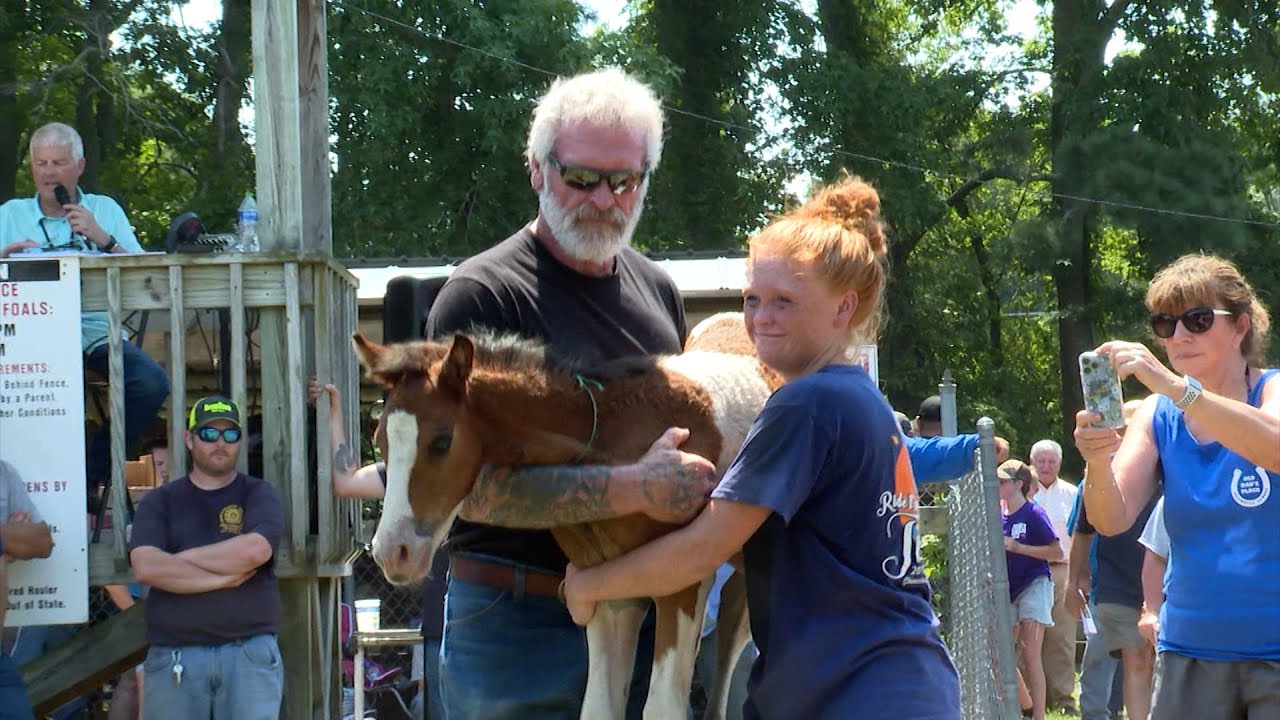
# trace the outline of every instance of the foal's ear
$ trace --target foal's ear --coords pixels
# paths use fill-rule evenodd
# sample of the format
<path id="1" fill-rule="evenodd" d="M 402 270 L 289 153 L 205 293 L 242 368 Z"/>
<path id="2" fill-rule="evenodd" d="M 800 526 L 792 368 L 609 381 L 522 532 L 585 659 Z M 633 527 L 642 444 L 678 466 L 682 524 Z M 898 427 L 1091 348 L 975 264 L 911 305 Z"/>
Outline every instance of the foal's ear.
<path id="1" fill-rule="evenodd" d="M 456 334 L 451 347 L 440 371 L 438 382 L 439 387 L 457 392 L 459 396 L 464 395 L 474 359 L 474 344 L 470 338 L 461 334 Z"/>
<path id="2" fill-rule="evenodd" d="M 389 347 L 375 343 L 366 339 L 360 331 L 353 333 L 352 344 L 360 362 L 366 372 L 366 376 L 378 382 L 388 388 L 394 387 L 403 376 L 403 372 L 388 372 L 385 368 L 388 359 L 392 351 Z"/>

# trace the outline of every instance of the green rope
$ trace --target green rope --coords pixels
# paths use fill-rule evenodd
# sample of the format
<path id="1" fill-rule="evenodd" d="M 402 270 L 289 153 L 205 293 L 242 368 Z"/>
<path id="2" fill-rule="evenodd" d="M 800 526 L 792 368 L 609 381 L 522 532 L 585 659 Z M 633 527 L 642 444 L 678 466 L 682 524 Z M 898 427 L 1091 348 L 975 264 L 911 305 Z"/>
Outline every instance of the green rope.
<path id="1" fill-rule="evenodd" d="M 576 464 L 584 458 L 591 450 L 597 435 L 598 425 L 598 406 L 592 388 L 598 391 L 603 391 L 603 385 L 598 381 L 575 373 L 574 378 L 578 385 L 588 396 L 592 410 L 592 428 L 586 445 L 573 460 L 571 464 Z"/>

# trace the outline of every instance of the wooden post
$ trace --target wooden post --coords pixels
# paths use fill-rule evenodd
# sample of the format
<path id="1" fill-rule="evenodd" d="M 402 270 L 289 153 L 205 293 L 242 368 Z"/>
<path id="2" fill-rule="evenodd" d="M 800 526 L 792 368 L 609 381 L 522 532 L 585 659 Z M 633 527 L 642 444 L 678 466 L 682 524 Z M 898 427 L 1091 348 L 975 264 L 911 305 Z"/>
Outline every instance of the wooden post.
<path id="1" fill-rule="evenodd" d="M 252 0 L 256 141 L 255 151 L 260 220 L 260 241 L 264 251 L 309 251 L 331 254 L 326 5 L 325 0 Z M 310 501 L 305 461 L 304 373 L 315 372 L 316 343 L 328 340 L 303 331 L 297 293 L 310 278 L 299 278 L 296 264 L 286 276 L 287 308 L 262 309 L 260 331 L 262 359 L 264 475 L 275 483 L 294 523 L 304 527 L 288 527 L 281 549 L 293 566 L 318 567 L 316 548 L 306 548 L 308 513 L 298 513 L 294 504 L 306 507 Z M 335 715 L 339 674 L 332 671 L 338 660 L 335 636 L 338 597 L 336 580 L 304 577 L 279 582 L 284 612 L 279 637 L 286 673 L 282 716 L 288 720 L 327 720 Z"/>
<path id="2" fill-rule="evenodd" d="M 332 254 L 330 159 L 329 99 L 328 86 L 326 0 L 297 0 L 300 113 L 302 216 L 302 249 Z"/>
<path id="3" fill-rule="evenodd" d="M 252 0 L 252 32 L 254 84 L 256 183 L 259 212 L 259 238 L 263 251 L 303 249 L 302 220 L 303 216 L 300 108 L 299 88 L 297 4 L 276 0 Z"/>

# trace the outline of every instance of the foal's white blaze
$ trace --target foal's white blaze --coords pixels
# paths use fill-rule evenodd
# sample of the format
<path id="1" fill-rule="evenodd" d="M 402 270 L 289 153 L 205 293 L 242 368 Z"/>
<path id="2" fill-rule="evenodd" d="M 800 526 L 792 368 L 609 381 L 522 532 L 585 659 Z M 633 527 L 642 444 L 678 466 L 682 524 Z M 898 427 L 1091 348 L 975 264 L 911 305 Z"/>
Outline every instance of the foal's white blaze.
<path id="1" fill-rule="evenodd" d="M 387 437 L 386 484 L 383 509 L 373 541 L 373 556 L 388 579 L 395 583 L 419 579 L 430 568 L 418 568 L 426 551 L 427 540 L 417 535 L 408 493 L 410 473 L 416 462 L 418 426 L 416 418 L 405 410 L 393 410 L 383 420 Z"/>

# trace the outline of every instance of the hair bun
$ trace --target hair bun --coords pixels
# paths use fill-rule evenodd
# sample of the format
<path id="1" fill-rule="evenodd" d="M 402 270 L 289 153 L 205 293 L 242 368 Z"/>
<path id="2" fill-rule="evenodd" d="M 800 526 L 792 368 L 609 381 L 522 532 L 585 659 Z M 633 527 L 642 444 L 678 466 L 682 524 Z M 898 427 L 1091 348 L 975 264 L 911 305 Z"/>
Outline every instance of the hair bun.
<path id="1" fill-rule="evenodd" d="M 822 189 L 794 213 L 796 217 L 817 219 L 838 224 L 865 237 L 871 250 L 877 255 L 882 255 L 887 251 L 883 221 L 880 216 L 880 199 L 877 190 L 857 176 L 847 176 L 839 181 Z"/>

